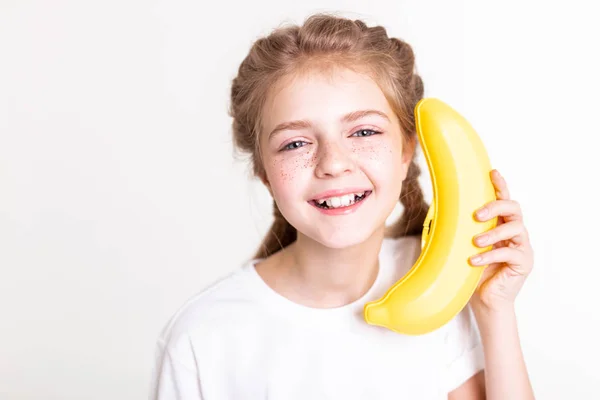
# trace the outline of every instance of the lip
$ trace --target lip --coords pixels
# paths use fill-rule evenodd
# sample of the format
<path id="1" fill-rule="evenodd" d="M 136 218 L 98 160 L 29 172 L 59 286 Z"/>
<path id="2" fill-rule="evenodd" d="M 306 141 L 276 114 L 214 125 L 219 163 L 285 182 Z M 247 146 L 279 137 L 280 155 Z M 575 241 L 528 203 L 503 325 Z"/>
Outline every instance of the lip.
<path id="1" fill-rule="evenodd" d="M 372 189 L 363 188 L 355 187 L 340 189 L 331 190 L 320 193 L 310 200 L 320 200 L 331 197 L 335 197 L 342 196 L 347 194 L 362 193 L 360 192 L 372 191 Z"/>
<path id="2" fill-rule="evenodd" d="M 347 215 L 352 213 L 356 211 L 361 205 L 367 201 L 372 193 L 371 189 L 364 192 L 369 192 L 365 196 L 360 202 L 344 207 L 326 209 L 318 207 L 315 201 L 308 202 L 319 211 L 324 214 L 329 215 Z M 349 193 L 355 193 L 354 191 Z"/>

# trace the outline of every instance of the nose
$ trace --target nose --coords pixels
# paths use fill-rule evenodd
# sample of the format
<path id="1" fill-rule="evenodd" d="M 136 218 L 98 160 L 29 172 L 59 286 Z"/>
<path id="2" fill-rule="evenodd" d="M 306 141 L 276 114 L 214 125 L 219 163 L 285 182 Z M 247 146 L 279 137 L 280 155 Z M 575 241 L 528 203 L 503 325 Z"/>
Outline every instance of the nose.
<path id="1" fill-rule="evenodd" d="M 351 151 L 342 144 L 330 142 L 325 142 L 320 145 L 317 156 L 318 158 L 315 173 L 319 178 L 337 177 L 353 171 L 355 164 Z"/>

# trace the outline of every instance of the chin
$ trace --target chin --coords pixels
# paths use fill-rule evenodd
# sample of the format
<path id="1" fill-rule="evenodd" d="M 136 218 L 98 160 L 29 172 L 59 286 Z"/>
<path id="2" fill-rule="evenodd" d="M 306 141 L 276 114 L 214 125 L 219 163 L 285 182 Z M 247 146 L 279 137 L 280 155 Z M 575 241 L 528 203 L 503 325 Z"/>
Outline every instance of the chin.
<path id="1" fill-rule="evenodd" d="M 331 230 L 323 230 L 321 231 L 315 230 L 315 227 L 310 227 L 302 232 L 310 240 L 317 242 L 326 247 L 334 249 L 341 249 L 351 247 L 362 243 L 368 240 L 376 230 L 363 224 L 360 228 L 344 230 L 339 229 Z"/>
<path id="2" fill-rule="evenodd" d="M 299 235 L 304 236 L 307 241 L 315 242 L 325 247 L 333 249 L 340 249 L 349 248 L 358 245 L 367 241 L 380 230 L 383 232 L 385 229 L 386 214 L 379 212 L 373 213 L 371 209 L 359 210 L 361 216 L 356 214 L 352 215 L 335 217 L 325 217 L 315 218 L 312 212 L 306 213 L 302 211 L 288 213 L 291 217 L 288 221 L 295 227 Z"/>

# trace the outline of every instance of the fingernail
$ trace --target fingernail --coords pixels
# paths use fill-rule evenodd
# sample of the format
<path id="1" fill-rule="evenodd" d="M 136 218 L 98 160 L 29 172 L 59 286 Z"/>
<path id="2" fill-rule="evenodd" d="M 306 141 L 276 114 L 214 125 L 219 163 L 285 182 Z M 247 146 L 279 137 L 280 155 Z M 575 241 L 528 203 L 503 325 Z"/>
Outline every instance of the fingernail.
<path id="1" fill-rule="evenodd" d="M 485 217 L 488 213 L 488 209 L 484 207 L 484 208 L 479 209 L 477 212 L 477 216 L 480 217 Z"/>
<path id="2" fill-rule="evenodd" d="M 484 244 L 486 243 L 488 239 L 488 235 L 487 234 L 483 234 L 485 235 L 480 236 L 475 239 L 478 244 Z"/>
<path id="3" fill-rule="evenodd" d="M 475 257 L 471 257 L 471 262 L 476 264 L 480 262 L 482 259 L 482 257 L 480 256 L 473 256 Z"/>

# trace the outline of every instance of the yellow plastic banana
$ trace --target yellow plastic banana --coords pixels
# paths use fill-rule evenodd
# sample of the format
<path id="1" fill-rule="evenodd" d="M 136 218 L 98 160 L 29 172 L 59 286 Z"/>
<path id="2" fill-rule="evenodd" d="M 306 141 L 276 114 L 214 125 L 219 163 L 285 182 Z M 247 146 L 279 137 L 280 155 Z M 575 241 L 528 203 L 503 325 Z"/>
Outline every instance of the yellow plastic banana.
<path id="1" fill-rule="evenodd" d="M 469 264 L 468 258 L 477 253 L 490 250 L 491 246 L 480 248 L 473 244 L 473 238 L 476 234 L 495 228 L 498 218 L 483 222 L 475 219 L 474 212 L 483 205 L 496 199 L 495 190 L 490 178 L 491 165 L 484 145 L 472 126 L 458 113 L 448 105 L 434 97 L 420 100 L 414 109 L 418 138 L 425 156 L 433 185 L 433 199 L 424 224 L 421 246 L 421 254 L 407 274 L 394 284 L 381 299 L 365 304 L 364 316 L 367 323 L 385 327 L 402 334 L 419 335 L 434 331 L 447 323 L 465 307 L 476 288 L 485 267 L 474 267 Z"/>

